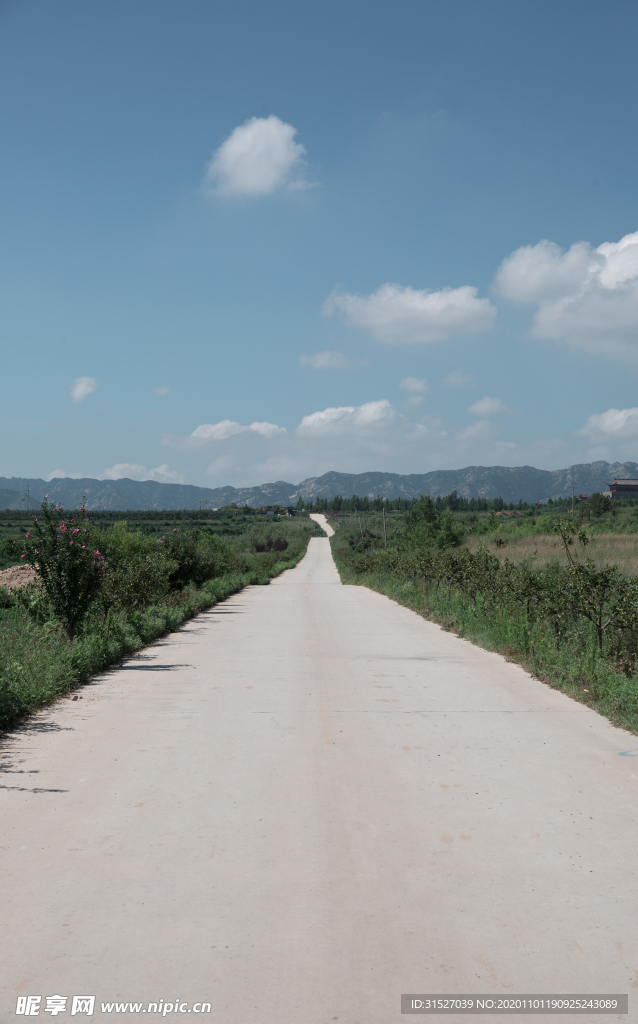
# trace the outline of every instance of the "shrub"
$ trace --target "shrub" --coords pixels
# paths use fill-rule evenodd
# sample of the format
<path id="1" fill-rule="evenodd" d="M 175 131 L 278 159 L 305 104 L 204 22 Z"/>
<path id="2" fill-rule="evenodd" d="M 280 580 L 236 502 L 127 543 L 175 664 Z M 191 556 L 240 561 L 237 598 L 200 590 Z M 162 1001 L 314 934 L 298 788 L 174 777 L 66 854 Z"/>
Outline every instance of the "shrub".
<path id="1" fill-rule="evenodd" d="M 263 543 L 256 543 L 253 550 L 257 553 L 261 553 L 273 550 L 273 551 L 280 552 L 286 550 L 288 547 L 288 540 L 284 538 L 277 538 L 275 539 L 269 538 Z"/>
<path id="2" fill-rule="evenodd" d="M 35 569 L 55 617 L 63 623 L 71 640 L 82 622 L 102 585 L 104 556 L 94 547 L 89 519 L 84 506 L 67 515 L 62 508 L 49 503 L 45 497 L 41 507 L 42 521 L 35 519 L 32 530 L 26 534 L 25 550 L 23 556 Z"/>
<path id="3" fill-rule="evenodd" d="M 105 568 L 101 599 L 104 609 L 121 608 L 132 609 L 156 602 L 166 595 L 170 587 L 170 575 L 178 564 L 168 556 L 168 552 L 153 539 L 145 536 L 139 531 L 130 531 L 125 520 L 99 535 L 100 545 L 105 557 Z"/>
<path id="4" fill-rule="evenodd" d="M 210 579 L 233 571 L 236 567 L 236 559 L 233 551 L 226 543 L 210 534 L 201 532 L 186 533 L 177 528 L 159 540 L 168 556 L 174 564 L 169 576 L 170 588 L 180 590 L 192 583 L 199 585 Z"/>

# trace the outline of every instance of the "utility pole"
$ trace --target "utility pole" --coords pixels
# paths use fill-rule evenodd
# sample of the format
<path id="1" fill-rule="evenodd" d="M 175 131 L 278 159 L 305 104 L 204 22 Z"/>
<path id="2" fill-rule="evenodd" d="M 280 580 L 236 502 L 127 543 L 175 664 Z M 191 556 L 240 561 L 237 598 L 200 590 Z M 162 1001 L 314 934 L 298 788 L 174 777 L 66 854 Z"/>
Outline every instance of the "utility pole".
<path id="1" fill-rule="evenodd" d="M 576 487 L 572 486 L 572 518 L 574 518 L 574 496 L 575 488 Z"/>
<path id="2" fill-rule="evenodd" d="M 387 547 L 387 533 L 386 522 L 385 505 L 383 508 L 383 519 L 384 533 L 385 547 Z"/>
<path id="3" fill-rule="evenodd" d="M 27 486 L 27 496 L 26 507 L 27 511 L 29 511 L 29 507 L 30 487 L 30 483 L 28 483 Z"/>

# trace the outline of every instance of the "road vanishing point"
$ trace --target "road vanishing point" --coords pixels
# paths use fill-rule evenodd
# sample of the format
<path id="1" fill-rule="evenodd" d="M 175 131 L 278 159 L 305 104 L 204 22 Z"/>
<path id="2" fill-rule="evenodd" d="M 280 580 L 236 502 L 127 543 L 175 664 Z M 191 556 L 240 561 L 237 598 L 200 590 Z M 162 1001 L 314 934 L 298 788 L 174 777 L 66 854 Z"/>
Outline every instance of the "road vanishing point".
<path id="1" fill-rule="evenodd" d="M 2 741 L 0 1014 L 2 1023 L 14 1020 L 18 997 L 40 996 L 39 1020 L 82 1021 L 88 1016 L 70 1013 L 73 996 L 95 996 L 94 1021 L 207 1020 L 232 1024 L 385 1024 L 401 1021 L 401 993 L 453 994 L 629 993 L 629 1015 L 602 1018 L 638 1021 L 638 739 L 509 663 L 366 588 L 341 585 L 326 538 L 315 538 L 299 565 L 263 587 L 249 587 L 83 687 L 30 719 Z M 68 999 L 59 1015 L 46 1014 L 47 997 Z M 132 1002 L 144 1009 L 102 1010 L 102 1004 Z M 197 1016 L 193 1006 L 208 1002 L 212 1012 Z M 537 1021 L 528 1014 L 500 1019 Z"/>

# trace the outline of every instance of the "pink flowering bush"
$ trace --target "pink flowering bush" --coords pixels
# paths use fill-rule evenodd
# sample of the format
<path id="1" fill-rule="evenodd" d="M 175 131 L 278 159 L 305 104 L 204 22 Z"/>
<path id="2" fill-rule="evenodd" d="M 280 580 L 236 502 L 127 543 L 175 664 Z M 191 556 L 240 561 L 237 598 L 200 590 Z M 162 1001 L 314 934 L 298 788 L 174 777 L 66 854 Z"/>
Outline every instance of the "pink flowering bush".
<path id="1" fill-rule="evenodd" d="M 26 534 L 24 557 L 35 569 L 55 617 L 64 623 L 68 636 L 72 639 L 102 587 L 104 571 L 104 557 L 90 542 L 92 536 L 90 523 L 85 506 L 69 514 L 45 499 L 42 503 L 39 519 L 35 519 L 32 530 Z"/>

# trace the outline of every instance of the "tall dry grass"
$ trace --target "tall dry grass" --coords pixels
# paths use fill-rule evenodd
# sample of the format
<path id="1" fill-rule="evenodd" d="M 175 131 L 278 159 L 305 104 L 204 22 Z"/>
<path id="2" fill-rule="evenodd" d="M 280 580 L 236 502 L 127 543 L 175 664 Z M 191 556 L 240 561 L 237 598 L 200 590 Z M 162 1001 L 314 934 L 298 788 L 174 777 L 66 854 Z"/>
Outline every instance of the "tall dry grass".
<path id="1" fill-rule="evenodd" d="M 506 542 L 499 547 L 496 536 L 470 537 L 467 542 L 467 546 L 474 554 L 482 544 L 487 546 L 489 551 L 503 561 L 507 559 L 516 563 L 525 560 L 532 560 L 534 564 L 541 566 L 553 562 L 563 565 L 568 564 L 562 541 L 557 537 L 549 535 L 533 535 L 519 538 L 501 538 Z M 600 534 L 593 536 L 586 548 L 576 542 L 571 549 L 574 558 L 583 561 L 587 558 L 593 559 L 597 569 L 609 564 L 617 565 L 620 571 L 627 575 L 638 575 L 638 535 L 606 534 Z"/>

